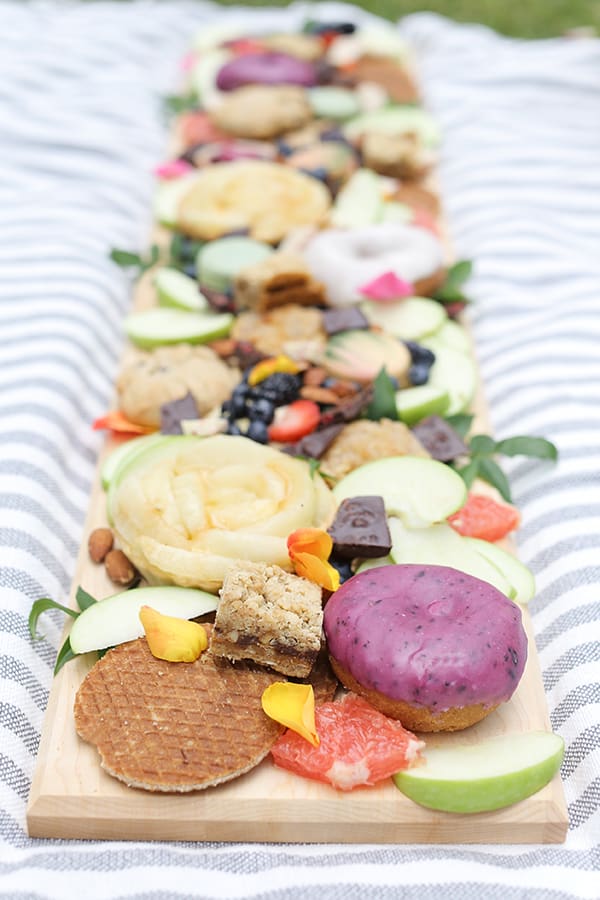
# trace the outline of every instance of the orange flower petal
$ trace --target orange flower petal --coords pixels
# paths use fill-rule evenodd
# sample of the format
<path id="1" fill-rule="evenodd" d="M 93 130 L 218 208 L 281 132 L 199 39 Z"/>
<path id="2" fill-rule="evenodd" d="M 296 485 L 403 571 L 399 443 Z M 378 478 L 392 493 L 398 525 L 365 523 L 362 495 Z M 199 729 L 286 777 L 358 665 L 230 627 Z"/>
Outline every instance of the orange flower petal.
<path id="1" fill-rule="evenodd" d="M 254 386 L 269 376 L 277 372 L 281 372 L 295 374 L 299 371 L 299 367 L 297 363 L 285 355 L 281 354 L 276 357 L 272 357 L 262 360 L 253 367 L 248 376 L 248 385 Z"/>
<path id="2" fill-rule="evenodd" d="M 329 558 L 333 547 L 333 542 L 331 537 L 326 531 L 316 528 L 302 528 L 295 531 L 288 536 L 287 543 L 288 550 L 291 557 L 298 553 L 309 553 L 316 556 L 325 561 Z"/>
<path id="3" fill-rule="evenodd" d="M 143 626 L 150 651 L 156 658 L 174 662 L 194 662 L 208 646 L 208 639 L 205 629 L 198 623 L 180 618 L 164 615 L 148 606 L 142 606 L 139 616 Z"/>
<path id="4" fill-rule="evenodd" d="M 263 710 L 269 717 L 296 732 L 317 748 L 320 742 L 315 723 L 315 704 L 314 693 L 312 685 L 301 684 L 290 682 L 274 682 L 263 692 L 261 700 Z"/>
<path id="5" fill-rule="evenodd" d="M 106 415 L 95 420 L 92 425 L 94 430 L 108 429 L 118 433 L 145 434 L 151 433 L 157 430 L 151 427 L 139 425 L 130 421 L 119 411 L 110 411 Z"/>
<path id="6" fill-rule="evenodd" d="M 329 591 L 335 591 L 339 588 L 340 580 L 340 573 L 329 562 L 325 561 L 314 555 L 306 553 L 302 553 L 291 556 L 296 574 L 309 580 L 317 584 L 321 587 Z"/>

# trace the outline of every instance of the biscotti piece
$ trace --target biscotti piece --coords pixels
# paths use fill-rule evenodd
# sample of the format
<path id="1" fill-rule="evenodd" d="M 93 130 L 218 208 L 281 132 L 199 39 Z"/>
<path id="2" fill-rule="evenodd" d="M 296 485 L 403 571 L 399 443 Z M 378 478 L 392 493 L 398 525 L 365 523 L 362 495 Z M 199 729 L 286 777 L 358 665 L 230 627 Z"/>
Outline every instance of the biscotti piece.
<path id="1" fill-rule="evenodd" d="M 403 179 L 412 179 L 422 177 L 434 162 L 434 155 L 424 147 L 417 134 L 411 133 L 392 135 L 375 132 L 365 134 L 362 141 L 361 148 L 365 165 L 382 175 Z"/>
<path id="2" fill-rule="evenodd" d="M 275 252 L 266 259 L 242 269 L 235 280 L 234 287 L 235 306 L 238 310 L 245 309 L 262 312 L 290 303 L 305 305 L 321 305 L 325 303 L 325 293 L 323 285 L 313 279 L 302 257 L 291 252 Z"/>
<path id="3" fill-rule="evenodd" d="M 225 578 L 220 594 L 220 601 L 211 638 L 210 650 L 213 654 L 232 660 L 252 660 L 291 677 L 306 677 L 310 672 L 320 648 L 323 613 L 321 601 L 321 589 L 314 583 L 286 572 L 278 566 L 261 563 L 240 562 Z"/>

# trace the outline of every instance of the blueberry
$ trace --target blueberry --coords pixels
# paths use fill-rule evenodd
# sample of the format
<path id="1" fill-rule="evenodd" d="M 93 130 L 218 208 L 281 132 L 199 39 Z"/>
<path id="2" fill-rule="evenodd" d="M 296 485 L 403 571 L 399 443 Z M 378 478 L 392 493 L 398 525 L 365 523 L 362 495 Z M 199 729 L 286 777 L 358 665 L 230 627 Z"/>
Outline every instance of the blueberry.
<path id="1" fill-rule="evenodd" d="M 411 355 L 411 359 L 413 363 L 421 363 L 426 364 L 429 368 L 435 361 L 435 354 L 430 349 L 412 341 L 404 341 L 405 344 Z"/>
<path id="2" fill-rule="evenodd" d="M 265 422 L 258 420 L 251 420 L 246 435 L 250 439 L 262 444 L 266 444 L 268 441 L 268 432 L 267 425 Z"/>
<path id="3" fill-rule="evenodd" d="M 191 278 L 196 279 L 197 275 L 196 267 L 194 263 L 184 264 L 183 270 L 184 274 Z"/>
<path id="4" fill-rule="evenodd" d="M 234 392 L 229 403 L 230 407 L 229 412 L 232 418 L 241 418 L 247 415 L 248 410 L 247 405 L 246 398 L 243 396 Z"/>
<path id="5" fill-rule="evenodd" d="M 254 402 L 251 408 L 250 413 L 251 419 L 263 422 L 267 424 L 271 423 L 274 416 L 275 406 L 271 401 L 263 397 L 261 397 Z"/>
<path id="6" fill-rule="evenodd" d="M 241 430 L 235 421 L 230 421 L 226 430 L 226 434 L 235 436 L 239 436 L 242 434 Z"/>
<path id="7" fill-rule="evenodd" d="M 227 400 L 222 403 L 221 410 L 221 412 L 225 415 L 229 415 L 231 411 L 231 400 Z"/>
<path id="8" fill-rule="evenodd" d="M 411 385 L 416 386 L 426 384 L 429 378 L 430 366 L 419 362 L 410 366 L 408 375 Z"/>
<path id="9" fill-rule="evenodd" d="M 246 400 L 251 390 L 249 385 L 245 382 L 241 382 L 233 389 L 232 397 L 239 397 Z"/>
<path id="10" fill-rule="evenodd" d="M 353 574 L 350 561 L 346 559 L 340 559 L 330 558 L 329 561 L 334 568 L 340 573 L 340 583 L 343 583 L 350 578 Z"/>

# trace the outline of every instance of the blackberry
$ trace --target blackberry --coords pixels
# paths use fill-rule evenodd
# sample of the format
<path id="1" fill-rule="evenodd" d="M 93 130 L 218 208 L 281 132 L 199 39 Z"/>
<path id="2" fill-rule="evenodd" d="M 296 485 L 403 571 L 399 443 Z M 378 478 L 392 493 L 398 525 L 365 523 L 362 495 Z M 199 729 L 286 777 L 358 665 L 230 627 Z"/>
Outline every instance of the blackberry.
<path id="1" fill-rule="evenodd" d="M 301 385 L 301 380 L 297 375 L 281 372 L 276 372 L 266 378 L 258 384 L 254 390 L 257 397 L 265 398 L 277 406 L 284 405 L 293 402 L 298 396 Z"/>

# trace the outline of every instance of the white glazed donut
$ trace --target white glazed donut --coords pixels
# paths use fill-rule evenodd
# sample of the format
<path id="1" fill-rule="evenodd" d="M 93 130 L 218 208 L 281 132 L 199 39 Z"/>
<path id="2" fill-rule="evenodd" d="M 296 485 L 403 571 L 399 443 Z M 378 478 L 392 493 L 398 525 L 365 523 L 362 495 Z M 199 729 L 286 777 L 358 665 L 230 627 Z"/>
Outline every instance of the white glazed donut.
<path id="1" fill-rule="evenodd" d="M 328 229 L 317 233 L 304 248 L 303 255 L 313 276 L 325 284 L 329 304 L 339 307 L 351 305 L 364 298 L 359 291 L 360 287 L 387 272 L 393 272 L 400 278 L 413 284 L 435 275 L 443 266 L 443 250 L 439 239 L 429 231 L 415 226 L 393 223 L 383 223 L 345 230 L 339 229 Z"/>

